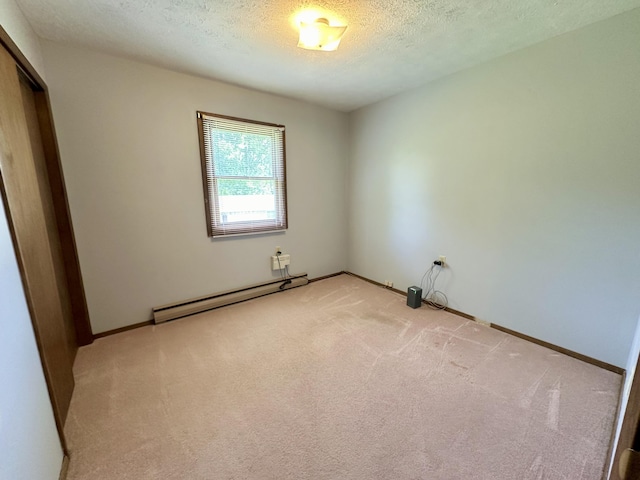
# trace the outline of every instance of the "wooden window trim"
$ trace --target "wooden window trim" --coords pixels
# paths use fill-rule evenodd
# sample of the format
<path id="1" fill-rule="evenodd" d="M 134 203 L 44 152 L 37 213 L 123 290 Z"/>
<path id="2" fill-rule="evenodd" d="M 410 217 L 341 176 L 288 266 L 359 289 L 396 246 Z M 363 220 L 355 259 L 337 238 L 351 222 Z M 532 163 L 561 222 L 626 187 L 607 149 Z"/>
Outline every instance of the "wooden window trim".
<path id="1" fill-rule="evenodd" d="M 288 228 L 288 213 L 286 171 L 286 133 L 284 125 L 201 111 L 197 111 L 197 121 L 200 151 L 201 168 L 205 209 L 208 237 L 222 238 L 255 234 L 276 233 L 284 231 Z M 275 227 L 271 221 L 238 222 L 235 226 L 227 231 L 216 227 L 213 220 L 213 212 L 212 199 L 215 194 L 210 191 L 207 155 L 205 140 L 204 117 L 211 117 L 243 123 L 276 128 L 281 131 L 282 139 L 282 185 L 278 188 L 281 192 L 283 213 L 282 224 Z"/>

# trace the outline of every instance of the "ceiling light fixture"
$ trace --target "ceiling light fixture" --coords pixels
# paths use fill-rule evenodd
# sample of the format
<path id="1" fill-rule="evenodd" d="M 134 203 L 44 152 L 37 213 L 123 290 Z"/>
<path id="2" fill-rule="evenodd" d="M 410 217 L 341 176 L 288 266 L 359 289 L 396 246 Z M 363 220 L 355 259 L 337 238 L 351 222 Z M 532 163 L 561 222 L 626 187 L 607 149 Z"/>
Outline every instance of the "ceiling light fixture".
<path id="1" fill-rule="evenodd" d="M 299 41 L 297 46 L 302 48 L 311 50 L 334 51 L 337 49 L 341 39 L 348 26 L 330 26 L 329 21 L 325 18 L 319 18 L 311 22 L 300 21 L 300 32 Z"/>

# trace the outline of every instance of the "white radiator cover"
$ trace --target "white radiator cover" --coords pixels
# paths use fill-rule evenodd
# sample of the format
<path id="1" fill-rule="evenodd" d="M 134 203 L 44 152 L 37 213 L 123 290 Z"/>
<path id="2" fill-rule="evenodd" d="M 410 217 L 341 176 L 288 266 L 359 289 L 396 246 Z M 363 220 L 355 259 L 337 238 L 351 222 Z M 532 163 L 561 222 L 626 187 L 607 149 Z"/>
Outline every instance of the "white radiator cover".
<path id="1" fill-rule="evenodd" d="M 291 276 L 286 279 L 287 283 L 285 285 L 285 280 L 280 279 L 218 293 L 152 308 L 154 324 L 157 324 L 220 307 L 240 302 L 254 298 L 291 289 L 297 287 L 305 285 L 309 283 L 306 273 Z"/>

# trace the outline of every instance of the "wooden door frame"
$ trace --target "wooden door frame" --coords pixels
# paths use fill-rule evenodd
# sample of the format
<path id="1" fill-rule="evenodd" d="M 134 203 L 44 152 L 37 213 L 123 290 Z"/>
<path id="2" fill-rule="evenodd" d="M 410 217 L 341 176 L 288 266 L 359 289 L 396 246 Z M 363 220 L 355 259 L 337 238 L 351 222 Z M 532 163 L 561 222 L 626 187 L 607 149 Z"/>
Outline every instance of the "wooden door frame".
<path id="1" fill-rule="evenodd" d="M 56 139 L 47 87 L 45 82 L 4 29 L 0 25 L 0 44 L 16 65 L 16 74 L 26 79 L 33 94 L 33 105 L 42 153 L 48 186 L 50 190 L 55 229 L 60 245 L 65 284 L 58 286 L 68 292 L 70 311 L 75 337 L 65 335 L 66 341 L 74 344 L 61 346 L 65 348 L 71 347 L 73 352 L 70 358 L 69 370 L 78 347 L 92 343 L 93 338 L 70 215 L 59 152 Z M 58 435 L 65 458 L 69 458 L 64 429 L 64 425 L 68 410 L 68 404 L 61 406 L 56 395 L 56 372 L 50 371 L 47 359 L 51 347 L 46 347 L 37 322 L 24 261 L 20 253 L 15 214 L 10 207 L 9 197 L 2 172 L 0 172 L 0 199 L 3 203 L 31 319 L 36 343 L 53 412 Z"/>
<path id="2" fill-rule="evenodd" d="M 620 480 L 619 470 L 621 457 L 624 451 L 628 448 L 638 448 L 637 444 L 634 447 L 634 440 L 640 431 L 640 357 L 639 355 L 637 362 L 626 408 L 623 418 L 620 434 L 614 455 L 612 468 L 610 478 L 612 480 Z"/>
<path id="3" fill-rule="evenodd" d="M 34 87 L 34 96 L 48 174 L 56 218 L 57 228 L 63 252 L 67 282 L 75 328 L 77 345 L 82 346 L 93 343 L 93 337 L 78 257 L 77 250 L 60 158 L 59 151 L 51 110 L 50 100 L 47 86 L 43 79 L 13 41 L 7 32 L 0 25 L 0 43 L 14 59 L 19 67 L 32 83 Z M 24 271 L 20 272 L 24 281 Z"/>

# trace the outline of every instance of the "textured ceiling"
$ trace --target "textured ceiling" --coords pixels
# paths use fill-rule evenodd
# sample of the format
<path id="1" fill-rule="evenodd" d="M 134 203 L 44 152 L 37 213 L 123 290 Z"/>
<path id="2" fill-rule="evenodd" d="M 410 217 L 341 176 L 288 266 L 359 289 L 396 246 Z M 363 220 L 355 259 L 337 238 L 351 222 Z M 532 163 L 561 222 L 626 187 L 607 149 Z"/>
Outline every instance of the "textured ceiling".
<path id="1" fill-rule="evenodd" d="M 640 6 L 640 0 L 320 0 L 315 2 L 282 0 L 16 0 L 36 32 L 46 39 L 77 45 L 235 84 L 304 100 L 345 111 L 350 111 L 451 73 Z M 294 17 L 304 8 L 313 8 L 333 21 L 350 25 L 337 52 L 308 51 L 298 48 Z"/>

